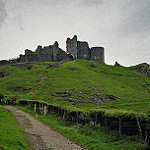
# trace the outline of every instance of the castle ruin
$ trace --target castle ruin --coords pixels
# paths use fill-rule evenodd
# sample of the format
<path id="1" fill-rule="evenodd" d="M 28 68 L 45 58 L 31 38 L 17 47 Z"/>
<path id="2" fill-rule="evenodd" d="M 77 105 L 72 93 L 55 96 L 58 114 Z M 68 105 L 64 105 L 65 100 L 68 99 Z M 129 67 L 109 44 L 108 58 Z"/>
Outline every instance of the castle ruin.
<path id="1" fill-rule="evenodd" d="M 43 47 L 39 45 L 35 51 L 34 53 L 33 51 L 26 49 L 25 51 L 25 55 L 20 55 L 19 61 L 22 62 L 51 62 L 60 61 L 67 58 L 67 54 L 63 50 L 59 48 L 58 42 L 57 41 L 52 45 L 46 46 L 42 48 Z"/>
<path id="2" fill-rule="evenodd" d="M 97 61 L 103 63 L 104 63 L 104 48 L 102 47 L 95 47 L 89 48 L 89 46 L 87 42 L 85 41 L 77 41 L 77 36 L 75 35 L 72 39 L 68 38 L 67 37 L 66 46 L 66 50 L 67 54 L 71 54 L 74 60 L 75 59 L 81 59 L 88 60 Z"/>
<path id="3" fill-rule="evenodd" d="M 22 54 L 17 58 L 9 60 L 4 60 L 0 61 L 0 65 L 12 64 L 22 62 L 28 63 L 33 62 L 53 62 L 68 61 L 78 59 L 90 60 L 99 62 L 104 63 L 104 48 L 102 47 L 95 47 L 89 48 L 89 46 L 87 42 L 85 41 L 78 41 L 76 35 L 74 35 L 73 39 L 67 38 L 66 45 L 66 52 L 59 48 L 59 45 L 57 41 L 52 45 L 47 46 L 43 47 L 39 45 L 35 51 L 32 51 L 27 49 L 26 48 L 25 53 L 23 56 Z"/>

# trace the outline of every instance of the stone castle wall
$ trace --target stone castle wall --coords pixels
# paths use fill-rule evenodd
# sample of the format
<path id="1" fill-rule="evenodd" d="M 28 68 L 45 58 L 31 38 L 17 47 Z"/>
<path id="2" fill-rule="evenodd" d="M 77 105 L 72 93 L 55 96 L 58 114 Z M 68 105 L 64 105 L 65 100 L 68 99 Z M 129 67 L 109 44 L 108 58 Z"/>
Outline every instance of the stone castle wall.
<path id="1" fill-rule="evenodd" d="M 72 39 L 68 38 L 67 37 L 66 46 L 66 51 L 67 53 L 72 55 L 73 59 L 77 59 L 77 52 L 78 54 L 77 49 L 77 36 L 75 35 Z"/>
<path id="2" fill-rule="evenodd" d="M 93 61 L 97 61 L 105 63 L 104 62 L 104 48 L 102 47 L 92 47 L 91 50 L 91 60 Z"/>
<path id="3" fill-rule="evenodd" d="M 34 52 L 30 50 L 25 50 L 25 55 L 22 55 L 20 58 L 22 59 L 19 61 L 32 62 L 50 62 L 57 61 L 56 58 L 56 54 L 57 54 L 59 49 L 58 42 L 56 42 L 52 45 L 46 46 L 42 48 L 42 46 L 38 46 L 36 50 L 34 51 L 36 52 Z"/>
<path id="4" fill-rule="evenodd" d="M 67 37 L 66 45 L 67 45 L 66 49 L 67 53 L 72 55 L 74 59 L 81 59 L 90 60 L 97 61 L 103 63 L 104 63 L 104 48 L 102 47 L 95 47 L 89 48 L 89 44 L 85 41 L 77 41 L 77 36 L 75 35 L 72 39 L 68 38 Z"/>
<path id="5" fill-rule="evenodd" d="M 91 60 L 91 56 L 90 49 L 88 43 L 84 41 L 84 42 L 77 41 L 77 53 L 78 51 L 77 59 L 80 59 Z"/>
<path id="6" fill-rule="evenodd" d="M 78 59 L 90 60 L 97 61 L 103 63 L 104 63 L 104 48 L 102 47 L 95 47 L 89 48 L 89 46 L 88 42 L 84 41 L 77 41 L 77 36 L 75 35 L 72 39 L 68 38 L 67 37 L 66 46 L 66 52 L 59 48 L 59 45 L 57 41 L 52 45 L 47 46 L 43 47 L 39 45 L 35 51 L 33 51 L 26 49 L 24 55 L 21 54 L 18 58 L 10 60 L 4 60 L 0 61 L 0 65 L 14 64 L 15 63 L 24 62 L 28 63 L 33 62 L 49 62 L 66 61 Z"/>

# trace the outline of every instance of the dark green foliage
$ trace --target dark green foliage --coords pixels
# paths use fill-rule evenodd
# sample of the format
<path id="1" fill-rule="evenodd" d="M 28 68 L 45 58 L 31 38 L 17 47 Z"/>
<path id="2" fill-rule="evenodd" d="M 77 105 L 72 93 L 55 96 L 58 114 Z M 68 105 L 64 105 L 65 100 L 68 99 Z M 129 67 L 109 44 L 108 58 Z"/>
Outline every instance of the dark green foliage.
<path id="1" fill-rule="evenodd" d="M 4 98 L 3 94 L 0 93 L 0 100 Z"/>

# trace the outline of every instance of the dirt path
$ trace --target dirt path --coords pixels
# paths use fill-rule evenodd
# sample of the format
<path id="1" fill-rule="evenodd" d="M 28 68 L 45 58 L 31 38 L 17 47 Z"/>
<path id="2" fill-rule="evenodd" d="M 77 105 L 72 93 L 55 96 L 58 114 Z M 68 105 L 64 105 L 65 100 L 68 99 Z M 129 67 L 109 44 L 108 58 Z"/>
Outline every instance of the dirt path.
<path id="1" fill-rule="evenodd" d="M 27 139 L 31 148 L 34 150 L 83 150 L 81 147 L 74 143 L 64 137 L 59 133 L 52 130 L 47 126 L 46 126 L 28 114 L 18 109 L 13 107 L 7 106 L 6 108 L 12 113 L 13 113 L 15 117 L 16 117 L 18 121 L 23 127 L 24 128 L 27 135 Z"/>

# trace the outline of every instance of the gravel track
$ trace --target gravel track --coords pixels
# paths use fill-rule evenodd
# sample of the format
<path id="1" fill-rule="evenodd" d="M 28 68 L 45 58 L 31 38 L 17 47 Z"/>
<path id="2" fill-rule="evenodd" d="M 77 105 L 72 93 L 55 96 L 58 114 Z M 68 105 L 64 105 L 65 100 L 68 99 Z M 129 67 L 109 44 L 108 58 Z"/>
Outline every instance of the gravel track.
<path id="1" fill-rule="evenodd" d="M 20 124 L 21 124 L 24 129 L 27 136 L 27 139 L 29 144 L 32 149 L 33 150 L 83 150 L 81 147 L 71 141 L 67 139 L 59 133 L 55 131 L 54 131 L 47 126 L 43 124 L 30 115 L 16 108 L 8 106 L 5 107 L 8 109 L 9 113 L 10 112 L 15 116 Z"/>

